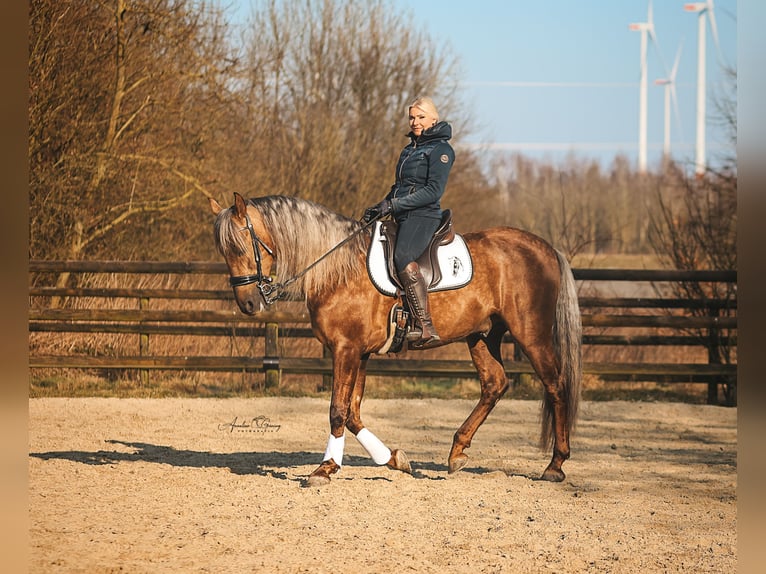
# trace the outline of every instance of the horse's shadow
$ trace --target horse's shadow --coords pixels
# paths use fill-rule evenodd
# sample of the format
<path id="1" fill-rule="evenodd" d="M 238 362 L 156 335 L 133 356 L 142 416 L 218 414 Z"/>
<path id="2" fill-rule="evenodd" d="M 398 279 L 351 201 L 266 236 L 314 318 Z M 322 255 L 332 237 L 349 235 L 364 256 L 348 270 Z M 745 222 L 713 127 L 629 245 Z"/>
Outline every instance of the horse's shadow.
<path id="1" fill-rule="evenodd" d="M 66 460 L 88 465 L 109 465 L 128 462 L 146 462 L 169 465 L 176 467 L 203 468 L 218 468 L 227 469 L 234 474 L 266 476 L 283 480 L 302 481 L 301 477 L 291 475 L 283 469 L 296 468 L 318 458 L 320 453 L 303 451 L 295 452 L 251 452 L 219 453 L 180 449 L 169 446 L 119 440 L 105 440 L 106 443 L 133 448 L 134 452 L 123 452 L 115 450 L 81 451 L 57 451 L 30 453 L 30 456 L 45 460 Z M 351 460 L 358 458 L 360 463 L 365 461 L 360 457 L 349 457 Z"/>
<path id="2" fill-rule="evenodd" d="M 413 474 L 416 478 L 429 478 L 433 480 L 443 480 L 449 478 L 448 473 L 448 465 L 434 462 L 412 462 Z M 508 477 L 520 477 L 535 481 L 540 479 L 539 475 L 516 472 L 509 472 L 500 468 L 495 468 L 480 466 L 466 466 L 459 471 L 455 476 L 471 475 L 481 476 L 493 474 L 501 472 Z M 435 477 L 423 475 L 420 471 L 429 471 L 441 474 Z"/>
<path id="3" fill-rule="evenodd" d="M 321 453 L 304 451 L 290 452 L 252 452 L 218 453 L 181 449 L 172 447 L 147 443 L 109 439 L 105 443 L 132 448 L 132 453 L 115 450 L 81 451 L 72 450 L 66 451 L 32 452 L 29 456 L 45 460 L 66 460 L 88 465 L 112 465 L 120 463 L 145 462 L 170 465 L 176 467 L 201 468 L 222 468 L 239 475 L 256 475 L 301 483 L 305 482 L 305 477 L 292 474 L 285 470 L 311 464 L 319 460 Z M 412 462 L 413 478 L 436 480 L 445 480 L 448 469 L 446 465 L 432 462 Z M 346 455 L 343 460 L 346 465 L 359 467 L 376 466 L 368 457 Z M 487 474 L 497 470 L 481 467 L 463 468 L 462 473 L 477 474 Z M 423 473 L 431 471 L 439 474 L 435 476 Z"/>

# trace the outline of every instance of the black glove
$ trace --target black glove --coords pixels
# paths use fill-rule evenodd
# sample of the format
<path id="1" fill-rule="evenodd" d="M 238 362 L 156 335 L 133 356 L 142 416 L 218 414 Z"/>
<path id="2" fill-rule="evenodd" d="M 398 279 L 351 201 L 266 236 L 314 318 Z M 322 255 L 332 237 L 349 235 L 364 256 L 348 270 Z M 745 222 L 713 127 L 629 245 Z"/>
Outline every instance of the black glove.
<path id="1" fill-rule="evenodd" d="M 362 219 L 365 223 L 369 223 L 374 220 L 382 218 L 391 213 L 392 209 L 391 201 L 386 199 L 373 206 L 366 209 Z"/>

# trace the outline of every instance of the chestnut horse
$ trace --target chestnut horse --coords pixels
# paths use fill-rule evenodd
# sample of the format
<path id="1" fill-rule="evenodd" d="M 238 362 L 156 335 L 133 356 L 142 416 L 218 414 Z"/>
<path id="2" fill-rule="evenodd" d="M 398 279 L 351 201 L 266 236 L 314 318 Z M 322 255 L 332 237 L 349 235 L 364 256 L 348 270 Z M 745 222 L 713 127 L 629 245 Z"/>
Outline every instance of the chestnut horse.
<path id="1" fill-rule="evenodd" d="M 355 436 L 377 464 L 411 473 L 410 463 L 402 450 L 391 450 L 363 424 L 360 413 L 368 358 L 386 344 L 389 312 L 397 300 L 378 291 L 367 276 L 366 253 L 372 237 L 369 227 L 310 201 L 288 196 L 271 196 L 248 200 L 235 193 L 235 204 L 227 210 L 210 198 L 211 209 L 217 216 L 214 227 L 215 244 L 226 261 L 237 304 L 243 313 L 253 315 L 288 290 L 305 298 L 315 336 L 333 353 L 333 383 L 329 416 L 330 433 L 323 461 L 308 477 L 307 485 L 319 485 L 330 481 L 330 476 L 341 469 L 346 428 Z M 564 256 L 539 237 L 519 229 L 500 227 L 463 234 L 473 260 L 474 277 L 463 289 L 429 293 L 433 322 L 444 344 L 465 339 L 480 379 L 481 398 L 455 434 L 448 459 L 449 474 L 464 467 L 473 436 L 509 386 L 501 356 L 501 340 L 508 331 L 526 355 L 544 387 L 541 418 L 540 448 L 553 450 L 552 459 L 540 478 L 551 481 L 564 481 L 563 462 L 570 457 L 570 433 L 575 423 L 580 395 L 581 367 L 581 321 L 573 274 Z M 269 277 L 275 269 L 280 282 Z"/>

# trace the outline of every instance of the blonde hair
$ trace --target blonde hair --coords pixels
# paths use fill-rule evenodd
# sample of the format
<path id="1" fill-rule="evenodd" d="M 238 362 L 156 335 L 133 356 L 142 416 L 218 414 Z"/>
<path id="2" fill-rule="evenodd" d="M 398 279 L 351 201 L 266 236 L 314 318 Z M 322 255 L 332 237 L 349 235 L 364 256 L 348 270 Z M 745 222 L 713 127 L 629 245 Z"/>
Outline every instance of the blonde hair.
<path id="1" fill-rule="evenodd" d="M 409 114 L 410 110 L 414 107 L 418 108 L 427 113 L 434 116 L 437 122 L 439 121 L 439 114 L 437 109 L 433 101 L 430 97 L 425 96 L 421 96 L 414 99 L 407 107 L 407 114 Z"/>

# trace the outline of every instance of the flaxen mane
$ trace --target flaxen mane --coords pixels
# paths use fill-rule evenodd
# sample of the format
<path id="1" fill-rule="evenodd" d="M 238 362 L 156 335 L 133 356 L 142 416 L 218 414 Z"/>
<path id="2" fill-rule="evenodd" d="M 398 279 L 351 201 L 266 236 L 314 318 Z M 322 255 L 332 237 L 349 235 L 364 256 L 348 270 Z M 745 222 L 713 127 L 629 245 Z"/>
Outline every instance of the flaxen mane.
<path id="1" fill-rule="evenodd" d="M 282 196 L 268 196 L 248 200 L 257 209 L 274 243 L 277 271 L 277 281 L 284 282 L 300 273 L 361 227 L 361 223 L 334 212 L 323 206 L 301 198 Z M 308 293 L 317 293 L 353 279 L 364 270 L 364 257 L 370 241 L 370 233 L 360 233 L 348 243 L 336 250 L 294 283 L 290 284 L 290 291 L 302 296 Z M 219 212 L 214 231 L 217 248 L 223 254 L 229 253 L 242 254 L 252 250 L 251 241 L 247 233 L 241 233 L 231 220 L 232 208 Z"/>

